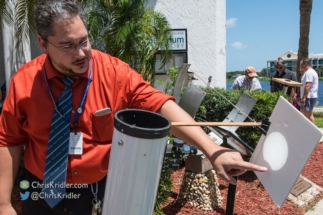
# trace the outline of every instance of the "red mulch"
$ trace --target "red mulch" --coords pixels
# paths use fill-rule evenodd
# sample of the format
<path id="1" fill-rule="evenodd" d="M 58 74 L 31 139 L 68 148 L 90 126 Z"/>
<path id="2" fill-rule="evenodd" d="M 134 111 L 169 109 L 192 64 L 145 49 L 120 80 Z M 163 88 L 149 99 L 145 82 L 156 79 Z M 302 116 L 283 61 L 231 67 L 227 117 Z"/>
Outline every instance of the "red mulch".
<path id="1" fill-rule="evenodd" d="M 305 209 L 297 206 L 287 200 L 285 202 L 281 208 L 277 207 L 265 189 L 261 184 L 254 173 L 255 172 L 249 171 L 240 177 L 237 184 L 234 209 L 234 214 L 237 215 L 271 214 L 292 215 L 299 215 L 305 213 Z M 225 214 L 228 188 L 228 183 L 219 178 L 219 185 L 223 200 L 222 205 L 215 211 L 207 212 L 199 210 L 188 204 L 182 206 L 175 201 L 180 189 L 182 179 L 184 172 L 184 168 L 173 172 L 171 176 L 175 187 L 172 190 L 172 195 L 162 206 L 163 212 L 167 215 L 206 215 Z M 323 162 L 323 143 L 319 143 L 303 170 L 302 175 L 318 185 L 323 187 L 323 170 L 322 166 Z"/>
<path id="2" fill-rule="evenodd" d="M 237 185 L 234 209 L 234 214 L 237 215 L 271 214 L 290 215 L 297 215 L 304 214 L 305 209 L 296 206 L 291 202 L 286 200 L 282 207 L 283 208 L 278 208 L 274 203 L 253 172 L 249 171 L 240 177 Z M 171 177 L 173 181 L 174 187 L 172 190 L 172 194 L 162 206 L 163 212 L 167 215 L 206 215 L 225 214 L 227 193 L 228 189 L 228 184 L 219 178 L 220 189 L 223 199 L 222 205 L 215 211 L 207 212 L 202 211 L 195 208 L 189 204 L 185 204 L 184 206 L 177 204 L 175 200 L 179 192 L 184 171 L 183 168 L 172 173 Z M 317 146 L 305 167 L 302 173 L 302 175 L 321 187 L 323 186 L 323 170 L 322 166 L 323 162 L 323 143 L 317 144 Z M 19 187 L 15 186 L 13 191 L 12 200 L 12 204 L 17 211 L 17 215 L 21 215 L 21 203 L 19 193 Z"/>

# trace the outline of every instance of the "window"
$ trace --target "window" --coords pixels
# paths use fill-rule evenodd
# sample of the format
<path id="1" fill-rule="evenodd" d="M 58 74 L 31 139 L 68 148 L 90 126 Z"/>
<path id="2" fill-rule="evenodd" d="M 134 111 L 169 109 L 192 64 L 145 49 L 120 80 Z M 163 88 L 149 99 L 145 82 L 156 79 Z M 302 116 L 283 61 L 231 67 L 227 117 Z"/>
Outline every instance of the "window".
<path id="1" fill-rule="evenodd" d="M 178 68 L 181 68 L 183 64 L 187 62 L 187 53 L 185 52 L 181 53 L 174 53 L 172 54 L 172 58 L 163 66 L 165 67 L 161 67 L 162 65 L 161 55 L 159 54 L 156 55 L 156 57 L 155 70 L 156 74 L 166 74 L 167 71 L 171 68 L 175 66 Z"/>
<path id="2" fill-rule="evenodd" d="M 292 65 L 292 61 L 285 61 L 287 67 L 291 67 Z"/>

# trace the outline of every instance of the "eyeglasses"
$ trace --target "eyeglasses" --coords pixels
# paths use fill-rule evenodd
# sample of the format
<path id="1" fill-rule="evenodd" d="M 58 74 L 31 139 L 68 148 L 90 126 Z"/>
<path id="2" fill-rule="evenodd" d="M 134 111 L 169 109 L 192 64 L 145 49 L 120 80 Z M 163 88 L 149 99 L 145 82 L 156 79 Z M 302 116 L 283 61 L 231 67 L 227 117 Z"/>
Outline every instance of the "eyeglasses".
<path id="1" fill-rule="evenodd" d="M 276 69 L 283 69 L 283 67 L 279 67 L 275 66 Z"/>
<path id="2" fill-rule="evenodd" d="M 91 43 L 91 42 L 90 38 L 87 38 L 87 39 L 83 41 L 78 44 L 71 44 L 63 46 L 57 46 L 48 41 L 49 40 L 43 39 L 47 42 L 64 53 L 66 54 L 70 54 L 74 52 L 78 47 L 82 49 L 83 51 L 90 47 Z"/>

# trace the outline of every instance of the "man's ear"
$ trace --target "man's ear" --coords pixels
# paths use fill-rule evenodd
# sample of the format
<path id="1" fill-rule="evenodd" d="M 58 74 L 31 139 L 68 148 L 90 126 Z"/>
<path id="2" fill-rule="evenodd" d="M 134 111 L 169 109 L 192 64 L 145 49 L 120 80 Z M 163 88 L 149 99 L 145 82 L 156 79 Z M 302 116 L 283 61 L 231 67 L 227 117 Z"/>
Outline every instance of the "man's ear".
<path id="1" fill-rule="evenodd" d="M 38 41 L 41 49 L 44 54 L 48 54 L 47 48 L 47 44 L 45 40 L 40 37 L 42 36 L 38 35 L 37 38 Z"/>

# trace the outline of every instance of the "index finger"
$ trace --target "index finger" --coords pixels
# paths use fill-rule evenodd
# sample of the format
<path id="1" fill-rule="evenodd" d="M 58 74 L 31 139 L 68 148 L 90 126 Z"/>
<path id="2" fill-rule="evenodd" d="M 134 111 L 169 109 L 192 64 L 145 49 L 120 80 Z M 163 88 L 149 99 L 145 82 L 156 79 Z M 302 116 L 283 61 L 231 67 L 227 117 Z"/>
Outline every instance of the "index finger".
<path id="1" fill-rule="evenodd" d="M 246 170 L 251 170 L 261 172 L 265 172 L 269 169 L 266 167 L 261 166 L 248 162 L 241 162 L 235 166 L 242 168 Z"/>

